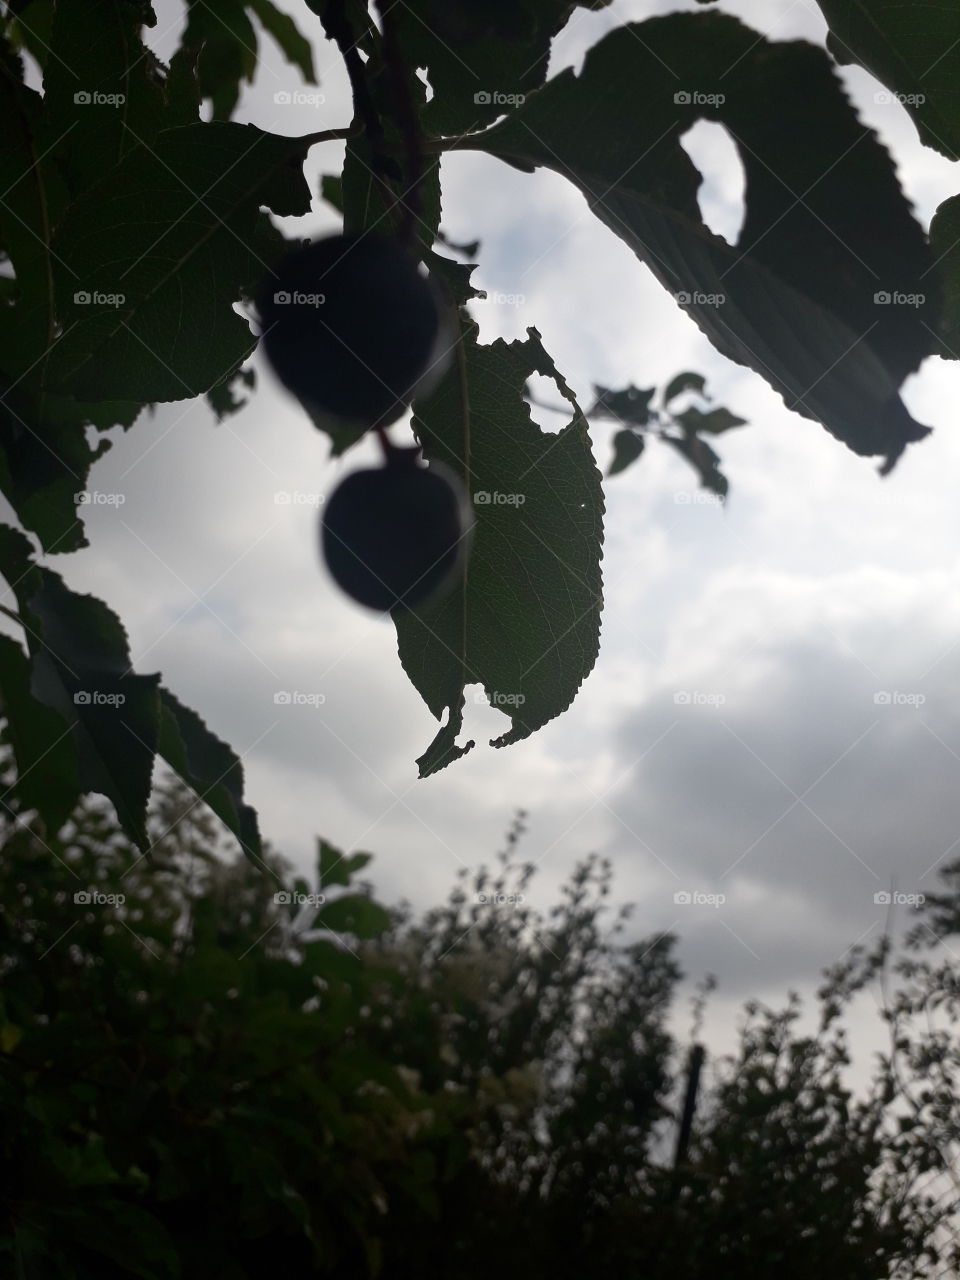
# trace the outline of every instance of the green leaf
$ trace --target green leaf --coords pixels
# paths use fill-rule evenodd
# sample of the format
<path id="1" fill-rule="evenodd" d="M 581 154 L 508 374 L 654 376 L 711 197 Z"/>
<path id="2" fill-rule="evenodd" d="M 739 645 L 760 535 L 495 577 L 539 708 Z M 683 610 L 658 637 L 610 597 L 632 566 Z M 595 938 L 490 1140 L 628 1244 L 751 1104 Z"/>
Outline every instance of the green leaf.
<path id="1" fill-rule="evenodd" d="M 663 399 L 664 405 L 669 405 L 671 401 L 686 391 L 693 391 L 705 397 L 705 380 L 701 375 L 691 372 L 684 372 L 675 376 L 670 382 L 664 392 Z"/>
<path id="2" fill-rule="evenodd" d="M 796 411 L 821 423 L 859 455 L 885 455 L 887 471 L 908 443 L 929 433 L 912 419 L 899 396 L 900 385 L 929 352 L 939 306 L 926 239 L 901 191 L 890 158 L 873 133 L 859 123 L 823 50 L 801 42 L 773 44 L 728 15 L 677 13 L 616 30 L 589 51 L 580 74 L 565 70 L 473 144 L 524 168 L 543 164 L 569 177 L 583 191 L 595 213 L 626 241 L 673 294 L 722 354 L 761 373 Z M 701 178 L 681 145 L 682 135 L 701 117 L 724 124 L 737 146 L 746 176 L 746 219 L 736 247 L 711 232 L 702 221 L 696 198 Z M 877 305 L 894 293 L 905 305 Z"/>
<path id="3" fill-rule="evenodd" d="M 207 401 L 219 422 L 241 410 L 249 401 L 249 397 L 237 393 L 237 383 L 251 391 L 256 385 L 256 374 L 255 369 L 242 367 L 233 371 L 230 376 L 212 388 L 207 394 Z"/>
<path id="4" fill-rule="evenodd" d="M 52 29 L 50 53 L 45 66 L 43 122 L 39 137 L 40 150 L 51 152 L 73 195 L 79 195 L 140 144 L 151 145 L 161 125 L 164 96 L 161 64 L 141 39 L 141 26 L 157 24 L 150 5 L 139 0 L 58 0 Z"/>
<path id="5" fill-rule="evenodd" d="M 355 873 L 367 865 L 372 860 L 373 854 L 359 852 L 351 855 L 346 855 L 321 838 L 318 842 L 318 889 L 323 890 L 332 885 L 347 886 Z"/>
<path id="6" fill-rule="evenodd" d="M 7 387 L 0 401 L 0 488 L 26 528 L 36 533 L 46 552 L 69 552 L 86 545 L 83 524 L 79 518 L 78 495 L 86 491 L 90 467 L 111 445 L 103 439 L 94 448 L 88 443 L 84 429 L 97 405 L 81 406 L 64 398 L 35 395 L 22 383 L 14 387 L 0 374 L 0 387 Z M 109 413 L 120 412 L 120 405 L 112 405 Z"/>
<path id="7" fill-rule="evenodd" d="M 272 268 L 262 253 L 275 253 L 284 243 L 276 233 L 265 235 L 261 203 L 283 216 L 306 214 L 310 208 L 309 190 L 301 172 L 306 143 L 263 133 L 253 125 L 202 123 L 163 131 L 152 148 L 138 148 L 72 206 L 56 239 L 58 309 L 65 331 L 51 352 L 47 384 L 83 399 L 127 398 L 153 402 L 188 398 L 209 391 L 250 354 L 255 342 L 247 323 L 231 309 L 234 302 Z"/>
<path id="8" fill-rule="evenodd" d="M 422 115 L 427 128 L 438 133 L 461 133 L 484 127 L 507 109 L 502 97 L 529 94 L 545 82 L 552 38 L 562 29 L 578 5 L 570 0 L 485 0 L 484 5 L 467 0 L 407 0 L 393 9 L 402 50 L 409 64 L 426 68 L 434 96 Z M 603 9 L 611 0 L 581 0 L 581 8 Z"/>
<path id="9" fill-rule="evenodd" d="M 249 6 L 264 29 L 273 38 L 288 62 L 297 67 L 306 82 L 311 85 L 317 83 L 315 74 L 312 49 L 309 41 L 300 31 L 292 17 L 279 9 L 269 0 L 248 0 Z"/>
<path id="10" fill-rule="evenodd" d="M 944 359 L 960 359 L 960 196 L 953 196 L 941 203 L 937 209 L 930 226 L 930 240 L 943 290 L 943 307 L 938 331 L 943 342 L 938 352 Z"/>
<path id="11" fill-rule="evenodd" d="M 159 691 L 161 710 L 160 730 L 157 749 L 170 766 L 224 823 L 237 839 L 246 856 L 259 865 L 263 850 L 259 831 L 256 811 L 243 800 L 244 781 L 241 760 L 230 747 L 212 733 L 198 714 L 184 705 L 162 686 Z"/>
<path id="12" fill-rule="evenodd" d="M 30 543 L 16 530 L 0 525 L 0 570 L 17 597 L 31 659 L 31 694 L 72 727 L 82 791 L 97 791 L 110 799 L 127 834 L 142 849 L 147 849 L 146 817 L 159 724 L 158 676 L 132 675 L 126 636 L 116 615 L 96 598 L 71 592 L 58 574 L 33 564 Z M 50 745 L 54 743 L 56 726 L 49 721 Z"/>
<path id="13" fill-rule="evenodd" d="M 343 214 L 343 186 L 342 175 L 324 174 L 321 178 L 320 193 L 322 198 L 330 204 L 338 213 Z"/>
<path id="14" fill-rule="evenodd" d="M 455 745 L 462 724 L 465 686 L 481 683 L 496 706 L 511 716 L 512 728 L 490 743 L 497 748 L 521 740 L 567 709 L 593 665 L 598 651 L 601 602 L 602 487 L 581 410 L 532 328 L 526 340 L 479 345 L 475 324 L 464 319 L 455 365 L 431 397 L 415 402 L 414 428 L 428 459 L 440 461 L 457 473 L 474 502 L 476 521 L 466 577 L 449 595 L 395 616 L 402 665 L 435 717 L 448 719 L 418 763 L 423 777 L 444 767 L 473 747 Z M 533 372 L 552 378 L 573 409 L 571 422 L 557 434 L 544 433 L 532 420 L 522 392 Z"/>
<path id="15" fill-rule="evenodd" d="M 258 43 L 255 28 L 246 11 L 245 0 L 221 0 L 214 6 L 203 0 L 188 0 L 188 18 L 181 42 L 201 51 L 198 65 L 199 87 L 202 98 L 211 100 L 215 120 L 224 121 L 229 118 L 239 98 L 241 80 L 252 84 L 258 63 Z"/>
<path id="16" fill-rule="evenodd" d="M 643 427 L 651 420 L 649 405 L 655 393 L 656 388 L 640 389 L 631 384 L 621 392 L 594 385 L 596 402 L 588 412 L 587 417 L 597 416 L 614 419 L 628 425 Z"/>
<path id="17" fill-rule="evenodd" d="M 692 406 L 680 414 L 674 415 L 676 420 L 688 433 L 695 434 L 704 432 L 715 435 L 741 425 L 746 425 L 746 421 L 737 417 L 724 408 L 720 408 L 704 413 Z"/>
<path id="18" fill-rule="evenodd" d="M 16 280 L 17 307 L 0 310 L 0 365 L 13 382 L 33 369 L 55 334 L 54 299 L 49 243 L 52 229 L 69 197 L 61 175 L 49 156 L 44 155 L 38 138 L 44 105 L 42 96 L 22 83 L 23 69 L 21 58 L 12 52 L 6 41 L 0 38 L 0 117 L 3 121 L 3 144 L 0 148 L 0 245 L 12 264 Z"/>
<path id="19" fill-rule="evenodd" d="M 670 445 L 697 471 L 701 486 L 716 494 L 722 499 L 726 498 L 729 486 L 726 478 L 718 469 L 720 458 L 706 442 L 691 434 L 680 437 L 664 434 L 661 438 Z"/>
<path id="20" fill-rule="evenodd" d="M 625 429 L 616 433 L 613 438 L 614 456 L 606 475 L 612 476 L 621 472 L 643 455 L 645 442 L 643 436 L 629 429 Z"/>
<path id="21" fill-rule="evenodd" d="M 873 74 L 889 91 L 880 101 L 900 100 L 915 122 L 922 142 L 952 160 L 960 159 L 960 8 L 950 4 L 924 6 L 918 9 L 897 0 L 817 0 L 830 28 L 826 47 L 841 65 L 857 63 Z"/>
<path id="22" fill-rule="evenodd" d="M 30 692 L 30 661 L 19 645 L 9 637 L 0 635 L 0 702 L 6 720 L 17 768 L 16 793 L 23 808 L 36 810 L 42 815 L 49 833 L 57 832 L 75 808 L 80 794 L 77 758 L 70 724 L 54 711 L 35 699 Z"/>
<path id="23" fill-rule="evenodd" d="M 314 928 L 324 928 L 339 933 L 348 933 L 362 939 L 372 938 L 390 928 L 391 918 L 387 910 L 363 894 L 343 896 L 323 905 L 314 923 Z"/>

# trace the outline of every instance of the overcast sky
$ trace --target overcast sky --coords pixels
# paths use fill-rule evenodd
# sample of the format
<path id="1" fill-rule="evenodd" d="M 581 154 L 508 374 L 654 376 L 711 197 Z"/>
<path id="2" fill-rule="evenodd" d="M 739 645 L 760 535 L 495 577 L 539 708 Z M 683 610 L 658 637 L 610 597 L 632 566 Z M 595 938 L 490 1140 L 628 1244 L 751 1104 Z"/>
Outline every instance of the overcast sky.
<path id="1" fill-rule="evenodd" d="M 90 489 L 125 494 L 124 505 L 87 507 L 90 549 L 51 560 L 72 587 L 102 596 L 126 622 L 138 671 L 154 672 L 244 756 L 248 793 L 268 839 L 309 873 L 316 834 L 343 848 L 375 851 L 372 875 L 381 898 L 428 906 L 445 897 L 458 867 L 492 857 L 517 806 L 531 813 L 523 854 L 542 867 L 530 893 L 545 910 L 577 860 L 593 850 L 615 861 L 614 900 L 634 900 L 636 932 L 679 931 L 681 962 L 692 979 L 716 972 L 715 1026 L 748 995 L 779 1002 L 788 987 L 806 990 L 855 940 L 876 938 L 886 919 L 876 891 L 929 891 L 943 862 L 960 854 L 960 602 L 956 593 L 960 443 L 952 426 L 960 391 L 960 367 L 931 358 L 904 389 L 909 411 L 936 434 L 910 449 L 887 480 L 812 423 L 791 414 L 759 376 L 723 360 L 624 244 L 591 216 L 581 195 L 556 174 L 522 174 L 490 158 L 460 153 L 443 159 L 444 227 L 453 238 L 482 240 L 477 285 L 525 299 L 521 305 L 476 304 L 483 338 L 520 337 L 531 324 L 585 405 L 592 385 L 660 384 L 687 367 L 704 373 L 715 398 L 751 422 L 718 444 L 732 488 L 726 509 L 699 500 L 690 470 L 654 440 L 638 467 L 606 484 L 605 603 L 599 662 L 570 710 L 531 739 L 498 752 L 486 744 L 508 724 L 498 711 L 468 702 L 464 735 L 478 743 L 466 759 L 422 782 L 415 763 L 438 727 L 399 666 L 394 628 L 341 596 L 318 561 L 316 506 L 275 502 L 277 492 L 329 493 L 338 478 L 376 454 L 365 445 L 334 465 L 325 442 L 257 360 L 261 386 L 245 411 L 218 426 L 202 403 L 162 406 L 116 442 L 91 474 Z M 302 87 L 266 36 L 257 84 L 245 94 L 236 118 L 291 136 L 350 122 L 345 76 L 306 6 L 286 5 L 316 42 L 322 106 L 277 106 L 273 94 Z M 960 186 L 953 165 L 921 147 L 902 107 L 873 101 L 879 86 L 860 70 L 840 70 L 853 102 L 894 153 L 903 186 L 925 226 L 938 203 Z M 719 129 L 698 125 L 688 143 L 706 178 L 700 202 L 713 228 L 736 236 L 740 167 Z M 813 0 L 746 0 L 721 6 L 772 37 L 823 40 L 825 26 Z M 696 4 L 615 3 L 601 13 L 577 13 L 557 43 L 551 68 L 579 64 L 585 50 L 615 24 Z M 155 46 L 166 54 L 175 46 L 183 5 L 161 0 Z M 284 223 L 304 236 L 337 229 L 336 215 L 318 199 L 311 217 Z M 339 171 L 343 146 L 330 144 L 311 151 L 307 176 Z M 322 706 L 274 704 L 279 690 L 323 694 Z M 612 428 L 596 423 L 595 454 L 605 469 Z M 673 901 L 683 891 L 726 896 L 721 906 Z"/>

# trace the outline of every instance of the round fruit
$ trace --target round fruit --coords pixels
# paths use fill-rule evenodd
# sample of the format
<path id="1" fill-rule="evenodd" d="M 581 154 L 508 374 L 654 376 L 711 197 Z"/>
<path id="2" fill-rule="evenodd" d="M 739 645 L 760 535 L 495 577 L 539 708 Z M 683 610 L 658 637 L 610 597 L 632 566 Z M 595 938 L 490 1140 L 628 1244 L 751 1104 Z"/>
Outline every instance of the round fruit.
<path id="1" fill-rule="evenodd" d="M 402 415 L 416 391 L 423 390 L 443 372 L 447 347 L 440 300 L 434 284 L 420 273 L 414 256 L 398 241 L 369 233 L 327 237 L 292 251 L 262 288 L 258 304 L 266 354 L 282 383 L 314 411 L 367 427 L 389 425 Z"/>
<path id="2" fill-rule="evenodd" d="M 337 584 L 357 602 L 380 611 L 413 606 L 452 584 L 462 571 L 473 521 L 472 510 L 458 478 L 441 465 L 423 466 L 417 463 L 418 449 L 392 449 L 385 467 L 354 472 L 339 485 L 325 507 L 322 525 L 322 548 L 326 563 Z"/>

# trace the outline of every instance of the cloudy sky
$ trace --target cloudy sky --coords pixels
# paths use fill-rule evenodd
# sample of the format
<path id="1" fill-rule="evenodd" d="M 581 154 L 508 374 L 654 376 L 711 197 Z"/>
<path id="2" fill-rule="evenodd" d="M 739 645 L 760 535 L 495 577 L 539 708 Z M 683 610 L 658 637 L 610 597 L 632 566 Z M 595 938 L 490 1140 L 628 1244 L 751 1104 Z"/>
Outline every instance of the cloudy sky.
<path id="1" fill-rule="evenodd" d="M 125 495 L 124 505 L 87 508 L 91 548 L 54 561 L 72 587 L 102 596 L 126 621 L 138 670 L 155 672 L 244 756 L 248 794 L 269 840 L 308 871 L 318 833 L 344 849 L 376 852 L 373 876 L 381 897 L 425 907 L 446 896 L 457 867 L 492 857 L 517 806 L 530 812 L 524 855 L 541 866 L 530 892 L 545 910 L 577 860 L 593 850 L 614 860 L 616 900 L 634 900 L 637 933 L 678 930 L 682 963 L 691 978 L 717 973 L 714 1031 L 747 995 L 779 1001 L 788 987 L 809 991 L 822 967 L 885 926 L 876 891 L 922 892 L 960 847 L 960 601 L 956 590 L 960 445 L 952 426 L 960 391 L 960 367 L 932 358 L 904 389 L 912 416 L 937 428 L 885 481 L 816 425 L 789 413 L 760 377 L 724 361 L 630 251 L 590 214 L 581 195 L 556 174 L 525 175 L 484 156 L 460 154 L 443 159 L 445 229 L 453 238 L 482 240 L 476 284 L 523 303 L 476 305 L 483 338 L 522 336 L 531 323 L 585 405 L 593 383 L 653 385 L 688 367 L 705 374 L 714 397 L 751 423 L 719 444 L 732 492 L 726 510 L 700 500 L 685 464 L 653 440 L 638 467 L 606 484 L 605 603 L 600 660 L 570 711 L 529 740 L 498 752 L 485 745 L 507 725 L 501 713 L 468 700 L 465 734 L 478 744 L 466 759 L 422 782 L 414 765 L 437 726 L 400 668 L 393 625 L 364 613 L 332 587 L 318 558 L 316 506 L 275 502 L 277 492 L 323 493 L 375 452 L 365 446 L 331 464 L 326 443 L 258 361 L 262 385 L 246 410 L 219 426 L 201 403 L 164 406 L 125 435 L 92 473 L 90 488 Z M 273 94 L 303 87 L 265 36 L 259 75 L 236 117 L 291 136 L 349 123 L 346 79 L 313 14 L 287 0 L 317 47 L 323 105 L 276 105 Z M 938 203 L 960 186 L 953 165 L 921 147 L 902 107 L 873 100 L 879 86 L 860 70 L 840 71 L 853 101 L 895 155 L 902 184 L 925 226 Z M 739 163 L 720 129 L 700 124 L 687 141 L 706 178 L 700 201 L 710 225 L 732 238 L 738 229 Z M 825 27 L 813 0 L 729 0 L 721 6 L 775 39 L 823 40 Z M 579 12 L 557 42 L 551 69 L 579 64 L 586 49 L 619 22 L 697 5 L 619 2 L 599 14 Z M 161 0 L 154 42 L 162 54 L 175 47 L 183 5 Z M 305 235 L 337 229 L 336 215 L 318 199 L 311 217 L 285 224 Z M 339 171 L 341 144 L 313 148 L 307 176 Z M 279 690 L 323 694 L 322 705 L 275 705 Z M 725 896 L 722 906 L 673 901 L 679 891 Z M 605 468 L 612 429 L 596 423 L 595 454 Z"/>

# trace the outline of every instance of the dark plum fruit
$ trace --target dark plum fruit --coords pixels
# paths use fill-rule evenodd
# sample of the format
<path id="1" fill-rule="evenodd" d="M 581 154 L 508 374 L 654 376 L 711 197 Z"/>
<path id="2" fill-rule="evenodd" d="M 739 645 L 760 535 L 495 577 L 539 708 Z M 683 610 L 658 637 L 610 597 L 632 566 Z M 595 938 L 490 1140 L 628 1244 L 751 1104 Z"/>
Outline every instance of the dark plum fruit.
<path id="1" fill-rule="evenodd" d="M 325 506 L 322 524 L 322 550 L 328 569 L 339 586 L 357 602 L 380 611 L 413 606 L 452 584 L 463 570 L 473 521 L 472 509 L 458 477 L 440 465 L 423 466 L 418 463 L 419 449 L 391 449 L 384 467 L 355 471 L 341 482 Z"/>
<path id="2" fill-rule="evenodd" d="M 262 286 L 258 306 L 265 352 L 280 381 L 310 409 L 335 419 L 371 427 L 389 425 L 402 415 L 416 391 L 425 389 L 444 372 L 448 343 L 439 293 L 430 279 L 422 275 L 412 254 L 398 241 L 371 233 L 325 237 L 291 252 Z"/>

